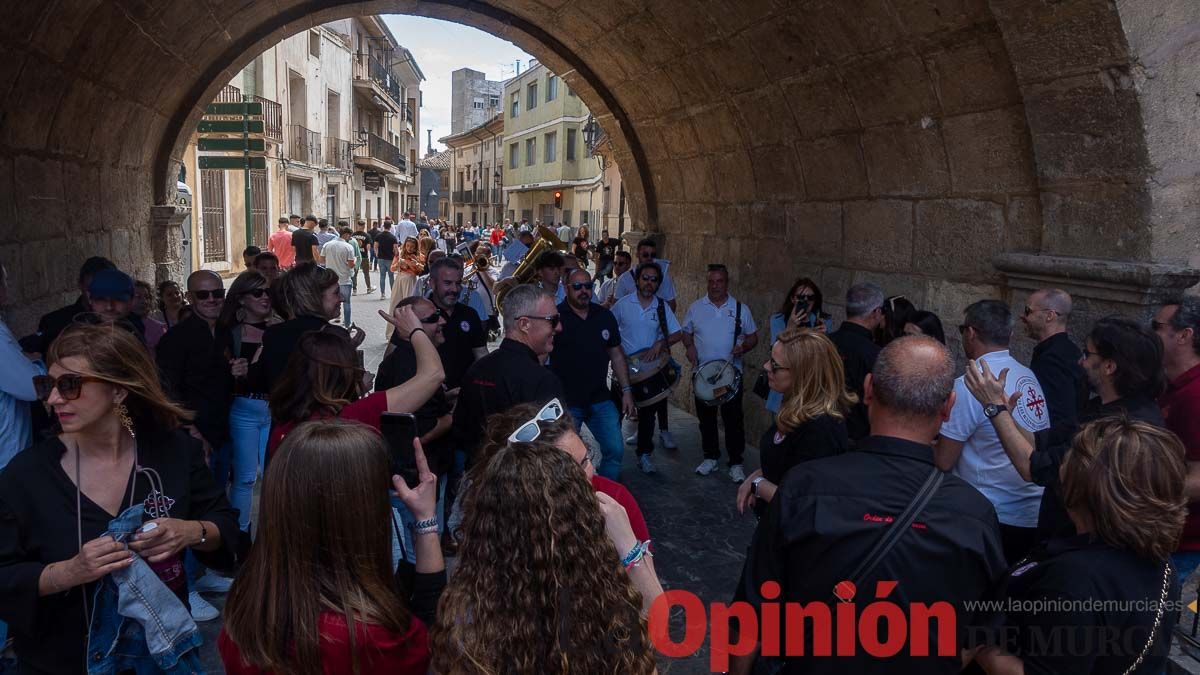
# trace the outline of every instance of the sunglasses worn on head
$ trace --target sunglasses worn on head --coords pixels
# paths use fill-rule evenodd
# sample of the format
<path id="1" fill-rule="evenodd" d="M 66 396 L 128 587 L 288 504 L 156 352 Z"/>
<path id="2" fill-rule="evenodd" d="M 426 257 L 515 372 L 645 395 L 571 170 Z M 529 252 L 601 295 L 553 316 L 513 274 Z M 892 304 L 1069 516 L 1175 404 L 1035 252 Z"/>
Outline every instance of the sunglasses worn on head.
<path id="1" fill-rule="evenodd" d="M 569 285 L 573 290 L 577 291 L 581 290 L 585 288 L 591 291 L 594 287 L 594 282 L 588 281 L 590 282 L 573 282 Z"/>
<path id="2" fill-rule="evenodd" d="M 508 438 L 508 442 L 531 442 L 540 437 L 541 431 L 538 421 L 553 421 L 562 418 L 564 409 L 558 398 L 554 398 L 542 407 L 533 418 L 519 426 Z"/>
<path id="3" fill-rule="evenodd" d="M 64 400 L 75 400 L 80 396 L 83 384 L 87 382 L 105 382 L 102 378 L 71 373 L 56 377 L 45 375 L 33 376 L 33 383 L 35 391 L 40 401 L 47 401 L 56 388 Z"/>
<path id="4" fill-rule="evenodd" d="M 225 295 L 225 289 L 221 288 L 210 290 L 196 290 L 191 292 L 197 300 L 203 301 L 208 300 L 210 296 L 214 299 L 224 299 Z"/>

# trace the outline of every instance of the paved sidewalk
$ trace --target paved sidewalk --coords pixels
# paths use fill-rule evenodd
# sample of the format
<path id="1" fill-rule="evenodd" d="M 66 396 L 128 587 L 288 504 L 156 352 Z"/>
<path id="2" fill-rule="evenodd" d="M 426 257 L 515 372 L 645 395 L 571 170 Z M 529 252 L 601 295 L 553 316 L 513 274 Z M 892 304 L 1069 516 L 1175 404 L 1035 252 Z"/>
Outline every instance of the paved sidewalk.
<path id="1" fill-rule="evenodd" d="M 636 466 L 634 449 L 627 445 L 621 479 L 637 499 L 646 519 L 655 548 L 655 565 L 665 589 L 689 590 L 705 603 L 726 602 L 732 597 L 755 523 L 753 515 L 738 516 L 734 503 L 737 486 L 728 477 L 726 464 L 705 478 L 693 472 L 702 459 L 697 418 L 672 406 L 668 425 L 680 449 L 668 450 L 658 447 L 653 456 L 659 472 L 646 476 Z M 366 367 L 374 373 L 382 359 L 385 344 L 383 336 L 384 321 L 375 312 L 388 306 L 377 293 L 352 297 L 353 321 L 369 334 L 363 345 Z M 659 672 L 665 674 L 709 673 L 707 642 L 701 653 L 686 659 L 659 658 Z M 201 625 L 204 636 L 203 661 L 207 673 L 223 673 L 215 645 L 221 621 L 213 621 Z M 752 446 L 746 449 L 747 473 L 758 467 L 758 451 Z M 674 639 L 683 639 L 682 616 L 677 613 L 672 621 Z M 215 606 L 223 606 L 223 596 L 206 596 Z M 632 425 L 626 422 L 623 437 L 632 433 Z M 584 438 L 592 446 L 596 445 L 585 429 Z"/>

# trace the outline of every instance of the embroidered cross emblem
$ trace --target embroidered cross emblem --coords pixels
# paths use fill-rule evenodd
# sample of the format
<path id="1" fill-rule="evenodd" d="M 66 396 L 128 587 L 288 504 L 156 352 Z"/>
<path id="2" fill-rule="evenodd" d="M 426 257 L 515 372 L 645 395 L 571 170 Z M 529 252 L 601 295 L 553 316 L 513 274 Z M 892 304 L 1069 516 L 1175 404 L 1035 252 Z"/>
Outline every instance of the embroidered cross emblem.
<path id="1" fill-rule="evenodd" d="M 1040 420 L 1043 416 L 1043 407 L 1045 404 L 1045 399 L 1039 396 L 1034 388 L 1031 386 L 1027 389 L 1026 394 L 1027 399 L 1026 407 L 1033 411 L 1036 417 Z"/>

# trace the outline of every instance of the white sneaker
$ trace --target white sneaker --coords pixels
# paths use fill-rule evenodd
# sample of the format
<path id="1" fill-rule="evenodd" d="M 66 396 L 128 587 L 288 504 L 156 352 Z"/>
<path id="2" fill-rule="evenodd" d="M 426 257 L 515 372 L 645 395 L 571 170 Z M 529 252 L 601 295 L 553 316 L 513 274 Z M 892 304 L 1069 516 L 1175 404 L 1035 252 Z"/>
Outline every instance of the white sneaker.
<path id="1" fill-rule="evenodd" d="M 677 449 L 678 447 L 669 431 L 662 431 L 660 434 L 660 440 L 664 448 L 669 449 Z"/>
<path id="2" fill-rule="evenodd" d="M 705 459 L 700 465 L 695 468 L 695 473 L 704 476 L 706 476 L 713 472 L 718 466 L 717 460 L 709 459 Z"/>
<path id="3" fill-rule="evenodd" d="M 220 616 L 219 610 L 207 601 L 197 591 L 189 591 L 188 600 L 191 610 L 191 615 L 194 621 L 201 622 L 210 621 L 216 619 Z"/>
<path id="4" fill-rule="evenodd" d="M 640 455 L 638 461 L 640 469 L 647 474 L 651 474 L 656 473 L 656 469 L 648 453 L 643 455 Z"/>
<path id="5" fill-rule="evenodd" d="M 632 446 L 636 446 L 638 441 L 636 430 L 633 434 L 625 438 L 625 444 Z"/>
<path id="6" fill-rule="evenodd" d="M 232 583 L 233 579 L 215 574 L 210 571 L 208 571 L 192 584 L 192 589 L 197 592 L 220 593 L 227 593 Z"/>
<path id="7" fill-rule="evenodd" d="M 741 483 L 745 481 L 746 477 L 744 471 L 743 465 L 739 464 L 730 466 L 729 475 L 732 481 L 736 483 Z"/>

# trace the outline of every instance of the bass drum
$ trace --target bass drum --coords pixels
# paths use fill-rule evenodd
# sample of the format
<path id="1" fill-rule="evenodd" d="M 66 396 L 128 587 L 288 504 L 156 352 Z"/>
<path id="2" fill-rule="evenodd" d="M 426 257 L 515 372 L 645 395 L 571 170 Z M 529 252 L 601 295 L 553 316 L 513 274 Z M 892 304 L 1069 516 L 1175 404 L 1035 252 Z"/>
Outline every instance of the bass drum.
<path id="1" fill-rule="evenodd" d="M 637 408 L 649 406 L 667 398 L 678 381 L 681 369 L 671 358 L 669 353 L 665 349 L 655 361 L 647 361 L 642 358 L 643 350 L 627 357 L 634 402 Z"/>
<path id="2" fill-rule="evenodd" d="M 693 371 L 693 385 L 695 398 L 709 406 L 717 406 L 729 401 L 736 396 L 742 385 L 742 373 L 728 360 L 713 360 L 703 363 Z"/>

